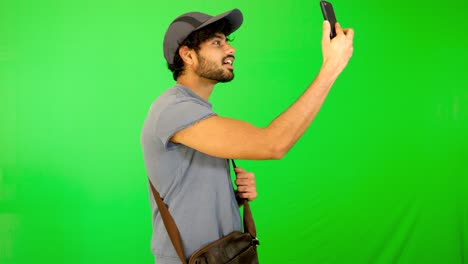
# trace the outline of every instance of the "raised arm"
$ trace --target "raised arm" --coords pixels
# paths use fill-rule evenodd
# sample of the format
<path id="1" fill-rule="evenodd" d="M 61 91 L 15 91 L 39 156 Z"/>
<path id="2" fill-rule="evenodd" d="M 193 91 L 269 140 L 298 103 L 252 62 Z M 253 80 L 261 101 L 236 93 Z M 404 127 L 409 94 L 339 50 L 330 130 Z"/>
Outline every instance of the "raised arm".
<path id="1" fill-rule="evenodd" d="M 337 36 L 333 40 L 329 40 L 330 30 L 330 24 L 325 20 L 323 27 L 322 43 L 323 63 L 320 72 L 301 96 L 284 112 L 277 117 L 265 128 L 258 128 L 246 122 L 229 118 L 214 116 L 205 119 L 176 133 L 171 139 L 172 142 L 183 144 L 199 151 L 216 157 L 238 159 L 281 159 L 302 135 L 316 116 L 335 80 L 346 66 L 353 52 L 353 39 L 354 33 L 352 29 L 343 29 L 336 23 Z"/>

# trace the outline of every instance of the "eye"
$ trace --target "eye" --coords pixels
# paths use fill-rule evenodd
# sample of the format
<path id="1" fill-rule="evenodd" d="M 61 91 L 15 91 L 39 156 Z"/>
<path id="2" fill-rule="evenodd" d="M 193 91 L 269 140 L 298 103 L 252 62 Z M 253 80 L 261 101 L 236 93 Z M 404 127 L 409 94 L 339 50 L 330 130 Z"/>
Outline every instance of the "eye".
<path id="1" fill-rule="evenodd" d="M 221 43 L 221 41 L 217 40 L 216 40 L 212 43 L 215 45 L 220 45 Z"/>

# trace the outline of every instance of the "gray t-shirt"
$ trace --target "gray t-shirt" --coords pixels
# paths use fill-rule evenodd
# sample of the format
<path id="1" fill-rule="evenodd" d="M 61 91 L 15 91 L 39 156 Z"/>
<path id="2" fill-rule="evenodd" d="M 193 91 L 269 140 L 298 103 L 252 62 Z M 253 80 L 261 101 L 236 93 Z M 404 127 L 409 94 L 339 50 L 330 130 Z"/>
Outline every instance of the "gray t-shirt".
<path id="1" fill-rule="evenodd" d="M 228 160 L 211 156 L 181 144 L 175 144 L 169 140 L 175 133 L 199 121 L 216 114 L 212 110 L 212 105 L 183 85 L 177 84 L 161 95 L 151 106 L 141 134 L 141 141 L 147 173 L 151 181 L 162 197 L 175 221 L 180 233 L 186 257 L 190 256 L 195 250 L 236 230 L 241 230 L 240 215 L 231 180 Z M 151 247 L 158 264 L 181 263 L 169 238 L 153 196 L 150 191 L 152 213 L 153 219 L 153 231 Z"/>

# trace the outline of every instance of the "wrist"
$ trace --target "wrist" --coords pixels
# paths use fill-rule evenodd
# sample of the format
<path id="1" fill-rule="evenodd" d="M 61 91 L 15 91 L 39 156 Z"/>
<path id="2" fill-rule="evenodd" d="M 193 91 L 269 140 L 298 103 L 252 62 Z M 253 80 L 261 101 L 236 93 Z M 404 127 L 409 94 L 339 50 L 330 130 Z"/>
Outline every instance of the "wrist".
<path id="1" fill-rule="evenodd" d="M 337 78 L 339 74 L 335 68 L 328 64 L 324 63 L 321 68 L 318 74 L 316 79 L 321 85 L 322 86 L 327 87 L 331 87 Z"/>
<path id="2" fill-rule="evenodd" d="M 323 77 L 327 77 L 330 79 L 336 79 L 340 72 L 338 68 L 340 68 L 336 65 L 337 64 L 329 61 L 330 60 L 325 60 L 322 64 L 322 66 L 320 70 L 321 75 L 323 75 Z"/>

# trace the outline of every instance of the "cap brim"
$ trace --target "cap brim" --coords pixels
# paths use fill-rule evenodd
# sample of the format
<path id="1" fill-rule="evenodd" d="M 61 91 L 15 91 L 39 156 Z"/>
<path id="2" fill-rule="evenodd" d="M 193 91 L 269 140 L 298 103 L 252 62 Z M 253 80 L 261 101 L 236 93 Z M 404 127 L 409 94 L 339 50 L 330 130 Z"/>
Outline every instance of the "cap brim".
<path id="1" fill-rule="evenodd" d="M 238 29 L 241 25 L 243 21 L 243 16 L 240 10 L 238 9 L 233 9 L 217 16 L 215 16 L 206 21 L 194 30 L 194 31 L 202 28 L 220 20 L 224 19 L 228 21 L 231 25 L 231 28 L 229 32 L 226 32 L 226 36 L 232 33 Z"/>

